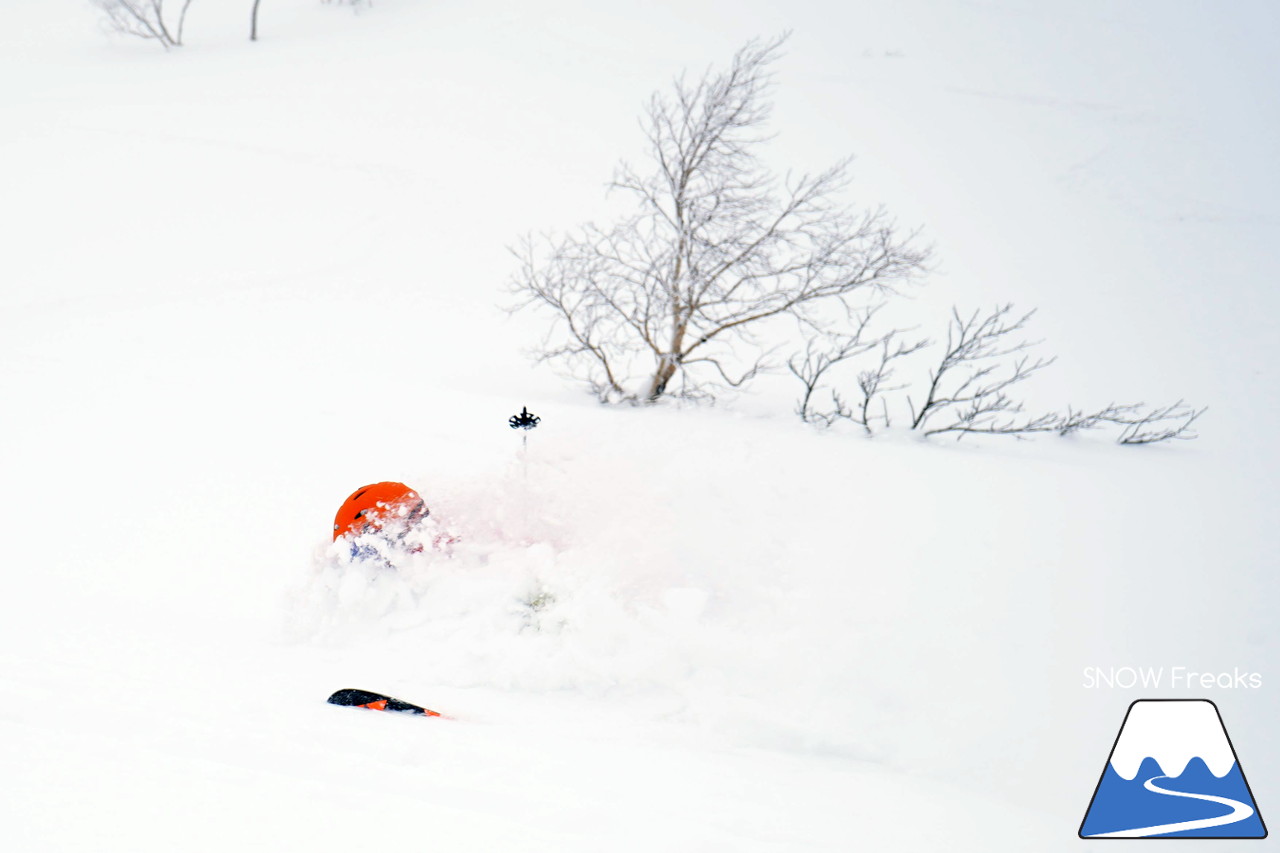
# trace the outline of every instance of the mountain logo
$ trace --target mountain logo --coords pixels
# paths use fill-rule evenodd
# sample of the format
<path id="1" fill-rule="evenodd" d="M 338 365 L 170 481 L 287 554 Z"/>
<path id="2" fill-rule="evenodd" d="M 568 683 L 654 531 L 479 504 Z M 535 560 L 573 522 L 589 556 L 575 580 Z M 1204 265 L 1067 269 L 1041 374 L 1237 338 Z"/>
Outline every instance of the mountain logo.
<path id="1" fill-rule="evenodd" d="M 1078 833 L 1081 838 L 1181 838 L 1266 839 L 1267 831 L 1215 703 L 1208 700 L 1144 699 L 1131 703 Z"/>

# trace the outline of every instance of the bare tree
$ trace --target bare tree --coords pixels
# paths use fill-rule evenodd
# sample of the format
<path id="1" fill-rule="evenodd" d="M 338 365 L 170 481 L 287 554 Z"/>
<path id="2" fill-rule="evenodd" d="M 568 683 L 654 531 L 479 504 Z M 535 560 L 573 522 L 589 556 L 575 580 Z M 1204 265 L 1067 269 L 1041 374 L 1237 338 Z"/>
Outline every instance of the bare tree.
<path id="1" fill-rule="evenodd" d="M 1181 400 L 1169 406 L 1148 409 L 1144 404 L 1111 404 L 1091 412 L 1068 407 L 1065 412 L 1050 412 L 1024 418 L 1022 403 L 1010 395 L 1010 389 L 1054 362 L 1055 358 L 1033 359 L 1024 353 L 1036 343 L 1010 338 L 1025 327 L 1034 310 L 1014 320 L 1010 314 L 1012 305 L 1005 305 L 984 316 L 977 312 L 965 319 L 954 309 L 945 352 L 938 366 L 929 374 L 930 382 L 925 401 L 911 424 L 928 435 L 952 433 L 962 438 L 965 434 L 993 434 L 1023 437 L 1034 433 L 1055 432 L 1062 436 L 1111 424 L 1123 427 L 1117 440 L 1119 444 L 1136 445 L 1197 438 L 1191 427 L 1206 410 L 1189 408 Z M 943 420 L 927 426 L 925 422 L 937 414 Z"/>
<path id="2" fill-rule="evenodd" d="M 910 428 L 928 435 L 953 434 L 958 438 L 973 434 L 1025 437 L 1039 432 L 1066 435 L 1111 425 L 1122 427 L 1117 440 L 1120 444 L 1137 445 L 1197 437 L 1191 427 L 1206 409 L 1193 409 L 1180 401 L 1169 406 L 1149 408 L 1142 404 L 1110 404 L 1093 412 L 1069 406 L 1065 411 L 1024 416 L 1022 402 L 1013 396 L 1012 389 L 1054 362 L 1053 358 L 1033 358 L 1027 353 L 1038 343 L 1020 339 L 1020 334 L 1035 311 L 1015 317 L 1009 304 L 984 314 L 978 311 L 964 317 L 954 308 L 941 356 L 930 371 L 919 409 L 910 395 L 905 400 L 911 414 Z M 931 345 L 930 340 L 906 341 L 900 329 L 875 338 L 869 329 L 875 309 L 856 318 L 849 332 L 829 338 L 836 343 L 824 349 L 813 342 L 789 363 L 792 373 L 802 382 L 803 392 L 796 409 L 802 420 L 825 427 L 842 418 L 861 425 L 867 433 L 873 432 L 872 400 L 881 399 L 884 411 L 877 418 L 885 429 L 891 425 L 886 393 L 908 390 L 908 385 L 889 385 L 894 363 Z M 837 389 L 828 387 L 833 408 L 819 412 L 812 400 L 831 370 L 844 361 L 855 361 L 874 350 L 880 351 L 878 363 L 856 374 L 861 401 L 849 406 Z"/>
<path id="3" fill-rule="evenodd" d="M 859 407 L 859 416 L 851 418 L 868 432 L 872 432 L 871 406 L 877 398 L 884 404 L 880 418 L 885 428 L 891 427 L 891 420 L 885 395 L 890 392 L 904 390 L 908 386 L 887 384 L 894 374 L 893 363 L 922 349 L 932 343 L 928 338 L 907 342 L 898 337 L 903 333 L 895 330 L 881 340 L 879 361 L 870 369 L 859 372 L 856 381 L 862 397 Z"/>
<path id="4" fill-rule="evenodd" d="M 970 433 L 1022 434 L 1055 430 L 1059 427 L 1057 415 L 1047 415 L 1021 420 L 1016 417 L 1022 410 L 1022 404 L 1008 394 L 1009 389 L 1053 363 L 1054 358 L 1034 359 L 1024 353 L 1034 346 L 1034 342 L 1013 340 L 1009 337 L 1021 331 L 1035 311 L 1031 311 L 1015 319 L 1010 317 L 1012 305 L 1005 305 L 984 316 L 976 311 L 966 319 L 954 308 L 942 359 L 930 372 L 926 396 L 918 410 L 911 399 L 912 427 L 929 435 L 947 432 Z M 945 414 L 949 415 L 940 426 L 929 424 Z"/>
<path id="5" fill-rule="evenodd" d="M 251 12 L 251 24 L 250 37 L 251 41 L 257 41 L 258 25 L 258 15 L 260 0 L 253 0 Z"/>
<path id="6" fill-rule="evenodd" d="M 784 319 L 814 331 L 823 329 L 833 316 L 850 316 L 862 306 L 862 296 L 885 292 L 921 272 L 928 252 L 912 246 L 882 210 L 856 211 L 837 201 L 847 182 L 847 162 L 822 172 L 779 179 L 762 165 L 759 154 L 770 109 L 771 66 L 786 36 L 766 42 L 752 41 L 736 53 L 727 71 L 709 71 L 695 81 L 678 78 L 670 94 L 655 93 L 642 119 L 649 154 L 643 171 L 621 163 L 610 186 L 634 203 L 633 211 L 611 227 L 583 226 L 575 235 L 526 241 L 514 251 L 521 265 L 511 284 L 519 309 L 532 306 L 550 313 L 553 323 L 537 355 L 585 382 L 602 401 L 653 402 L 665 396 L 711 397 L 727 387 L 738 387 L 761 372 Z"/>
<path id="7" fill-rule="evenodd" d="M 809 339 L 803 354 L 792 357 L 787 364 L 790 372 L 804 384 L 804 392 L 797 404 L 796 412 L 803 421 L 828 426 L 836 420 L 842 418 L 852 418 L 852 413 L 837 391 L 830 390 L 833 407 L 831 411 L 820 411 L 814 408 L 814 395 L 831 369 L 842 363 L 874 348 L 879 344 L 880 340 L 864 341 L 863 336 L 880 305 L 866 310 L 859 316 L 852 332 L 847 334 L 831 333 L 825 347 L 821 338 L 815 337 Z"/>
<path id="8" fill-rule="evenodd" d="M 797 405 L 797 414 L 806 422 L 827 426 L 840 419 L 847 419 L 862 426 L 869 433 L 873 432 L 872 423 L 878 417 L 887 428 L 890 424 L 890 416 L 886 404 L 880 414 L 874 416 L 871 407 L 888 392 L 903 389 L 907 386 L 887 384 L 895 372 L 892 363 L 921 349 L 932 342 L 926 339 L 909 342 L 903 339 L 904 330 L 893 330 L 879 337 L 870 337 L 868 329 L 875 315 L 883 305 L 877 305 L 856 316 L 851 333 L 829 333 L 826 347 L 816 338 L 809 339 L 804 354 L 793 357 L 788 363 L 791 373 L 803 383 L 804 391 Z M 831 401 L 831 409 L 823 411 L 815 407 L 814 396 L 832 369 L 872 351 L 878 351 L 879 358 L 872 368 L 858 372 L 856 379 L 861 398 L 851 406 L 835 388 L 827 388 Z"/>
<path id="9" fill-rule="evenodd" d="M 104 20 L 109 29 L 119 33 L 157 40 L 166 50 L 182 44 L 185 19 L 192 0 L 181 0 L 175 28 L 167 24 L 164 7 L 166 0 L 91 0 L 92 4 L 104 12 Z"/>

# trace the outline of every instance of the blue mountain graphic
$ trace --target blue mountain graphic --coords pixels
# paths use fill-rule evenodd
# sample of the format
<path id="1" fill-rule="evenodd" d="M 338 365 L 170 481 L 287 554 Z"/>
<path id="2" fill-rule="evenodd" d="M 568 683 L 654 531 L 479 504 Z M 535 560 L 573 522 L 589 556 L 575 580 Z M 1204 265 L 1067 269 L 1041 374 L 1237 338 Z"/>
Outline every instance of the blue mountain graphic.
<path id="1" fill-rule="evenodd" d="M 1149 779 L 1166 776 L 1154 758 L 1146 757 L 1133 780 L 1125 780 L 1108 764 L 1080 831 L 1081 837 L 1182 822 L 1220 817 L 1232 813 L 1232 808 L 1223 804 L 1153 792 L 1143 786 Z M 1238 764 L 1233 764 L 1230 771 L 1221 778 L 1215 777 L 1200 757 L 1191 760 L 1179 776 L 1161 778 L 1155 783 L 1164 790 L 1220 796 L 1244 803 L 1254 808 L 1254 813 L 1247 819 L 1226 825 L 1173 832 L 1152 837 L 1263 838 L 1266 832 Z"/>

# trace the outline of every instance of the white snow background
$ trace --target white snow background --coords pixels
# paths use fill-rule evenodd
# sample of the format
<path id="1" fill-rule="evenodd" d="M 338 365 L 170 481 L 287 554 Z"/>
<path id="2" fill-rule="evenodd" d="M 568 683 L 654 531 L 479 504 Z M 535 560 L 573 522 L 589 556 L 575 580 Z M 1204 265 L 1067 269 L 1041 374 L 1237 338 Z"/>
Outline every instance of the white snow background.
<path id="1" fill-rule="evenodd" d="M 1109 2 L 630 3 L 382 0 L 360 12 L 311 0 L 264 0 L 260 43 L 247 42 L 248 3 L 195 0 L 181 50 L 103 35 L 83 0 L 7 0 L 0 12 L 0 517 L 6 519 L 0 593 L 0 832 L 5 850 L 86 851 L 431 849 L 532 851 L 1077 850 L 1076 831 L 1129 701 L 1155 695 L 1216 700 L 1265 820 L 1280 806 L 1277 670 L 1277 275 L 1280 12 L 1273 3 Z M 794 31 L 778 71 L 770 162 L 803 171 L 855 154 L 851 200 L 886 206 L 936 246 L 938 269 L 915 295 L 921 322 L 944 324 L 948 306 L 1039 308 L 1031 330 L 1059 360 L 1027 393 L 1045 405 L 1186 401 L 1209 407 L 1196 442 L 1127 449 L 1096 438 L 950 442 L 810 430 L 790 413 L 796 391 L 780 378 L 717 408 L 606 409 L 521 356 L 541 325 L 500 310 L 518 236 L 603 217 L 614 162 L 639 153 L 642 102 L 681 71 L 722 65 L 745 40 Z M 319 568 L 334 510 L 360 484 L 401 479 L 424 493 L 439 524 L 464 537 L 452 559 L 426 557 L 404 577 L 336 576 Z M 1086 665 L 1260 671 L 1260 690 L 1085 689 Z M 323 700 L 338 687 L 377 689 L 450 714 L 433 721 L 332 707 Z M 525 404 L 543 418 L 524 461 L 506 418 Z"/>

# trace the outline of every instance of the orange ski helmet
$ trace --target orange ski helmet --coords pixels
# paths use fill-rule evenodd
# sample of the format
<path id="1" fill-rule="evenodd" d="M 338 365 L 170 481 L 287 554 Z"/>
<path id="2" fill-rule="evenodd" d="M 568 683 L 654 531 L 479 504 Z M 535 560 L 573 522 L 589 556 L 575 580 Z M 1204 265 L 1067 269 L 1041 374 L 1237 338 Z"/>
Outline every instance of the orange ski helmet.
<path id="1" fill-rule="evenodd" d="M 371 530 L 381 529 L 383 518 L 403 518 L 415 520 L 428 516 L 429 511 L 419 494 L 401 482 L 381 482 L 360 488 L 349 497 L 339 509 L 334 522 L 334 541 L 349 533 L 356 535 Z"/>

